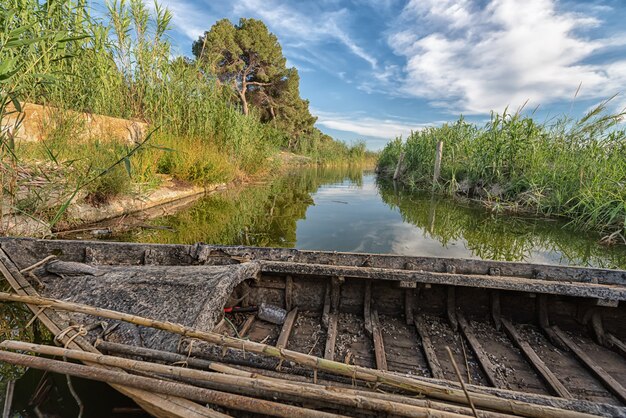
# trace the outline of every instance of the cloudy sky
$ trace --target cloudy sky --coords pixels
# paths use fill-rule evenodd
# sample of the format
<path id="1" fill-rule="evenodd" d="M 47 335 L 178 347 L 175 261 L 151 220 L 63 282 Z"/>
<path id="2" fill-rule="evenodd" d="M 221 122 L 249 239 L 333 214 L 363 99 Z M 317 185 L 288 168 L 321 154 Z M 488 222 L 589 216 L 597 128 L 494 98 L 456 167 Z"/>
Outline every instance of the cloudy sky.
<path id="1" fill-rule="evenodd" d="M 371 149 L 379 149 L 389 139 L 427 125 L 455 119 L 461 114 L 474 121 L 483 122 L 492 110 L 515 109 L 527 102 L 526 109 L 533 110 L 539 106 L 536 116 L 544 121 L 566 112 L 576 116 L 600 101 L 621 92 L 610 106 L 622 110 L 626 102 L 626 0 L 364 0 L 319 0 L 315 1 L 257 0 L 161 0 L 174 13 L 172 39 L 179 53 L 191 55 L 191 42 L 220 19 L 226 17 L 235 22 L 241 17 L 261 18 L 278 37 L 289 65 L 297 67 L 301 74 L 301 95 L 310 100 L 313 113 L 318 116 L 317 127 L 337 138 L 349 141 L 364 138 Z"/>

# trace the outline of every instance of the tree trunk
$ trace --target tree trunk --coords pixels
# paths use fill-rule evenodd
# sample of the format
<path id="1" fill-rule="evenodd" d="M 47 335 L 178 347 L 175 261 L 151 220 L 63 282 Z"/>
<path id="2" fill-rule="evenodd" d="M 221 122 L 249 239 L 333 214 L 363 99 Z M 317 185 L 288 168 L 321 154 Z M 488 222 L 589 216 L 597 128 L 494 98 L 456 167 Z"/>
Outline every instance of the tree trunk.
<path id="1" fill-rule="evenodd" d="M 235 85 L 235 89 L 238 93 L 241 102 L 243 114 L 247 116 L 249 114 L 249 110 L 246 95 L 248 85 L 245 79 L 246 75 L 246 73 L 243 74 L 241 85 L 241 90 L 238 90 L 236 84 Z"/>
<path id="2" fill-rule="evenodd" d="M 247 100 L 245 94 L 245 92 L 241 92 L 243 93 L 240 93 L 240 98 L 242 106 L 242 110 L 243 114 L 247 116 L 249 113 L 248 105 Z"/>

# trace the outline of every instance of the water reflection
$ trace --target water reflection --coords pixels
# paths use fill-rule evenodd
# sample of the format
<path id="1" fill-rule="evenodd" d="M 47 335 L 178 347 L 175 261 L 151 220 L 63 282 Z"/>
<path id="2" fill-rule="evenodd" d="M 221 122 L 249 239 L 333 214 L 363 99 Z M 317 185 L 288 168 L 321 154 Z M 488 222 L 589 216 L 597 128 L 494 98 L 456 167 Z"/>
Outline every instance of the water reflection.
<path id="1" fill-rule="evenodd" d="M 460 247 L 464 257 L 514 261 L 621 268 L 626 267 L 626 248 L 622 246 L 608 247 L 597 244 L 601 236 L 595 233 L 575 231 L 567 226 L 564 220 L 542 219 L 506 214 L 495 214 L 475 204 L 463 203 L 453 199 L 412 192 L 394 187 L 391 183 L 378 182 L 381 198 L 393 209 L 399 211 L 404 222 L 420 229 L 422 239 L 434 239 L 441 245 L 445 256 L 456 256 L 457 250 L 448 253 L 449 249 L 455 246 Z"/>
<path id="2" fill-rule="evenodd" d="M 302 249 L 389 253 L 408 255 L 459 257 L 626 268 L 626 247 L 605 247 L 597 244 L 599 238 L 596 234 L 575 232 L 560 221 L 493 214 L 480 207 L 451 199 L 411 192 L 377 180 L 375 174 L 353 167 L 306 169 L 284 176 L 266 184 L 256 185 L 209 196 L 184 212 L 152 221 L 155 225 L 166 226 L 169 230 L 147 230 L 135 231 L 115 239 L 149 242 L 192 243 L 196 242 L 264 246 L 295 247 Z"/>

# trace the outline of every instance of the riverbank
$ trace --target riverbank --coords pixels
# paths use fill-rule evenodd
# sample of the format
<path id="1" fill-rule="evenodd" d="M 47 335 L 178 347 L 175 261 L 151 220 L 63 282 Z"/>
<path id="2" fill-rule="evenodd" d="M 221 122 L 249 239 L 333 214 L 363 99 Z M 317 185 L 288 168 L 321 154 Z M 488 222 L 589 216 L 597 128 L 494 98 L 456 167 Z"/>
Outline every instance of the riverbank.
<path id="1" fill-rule="evenodd" d="M 563 218 L 578 230 L 597 231 L 605 235 L 604 243 L 626 243 L 626 132 L 621 124 L 625 114 L 610 114 L 603 104 L 575 122 L 564 117 L 550 124 L 541 124 L 520 114 L 493 115 L 491 120 L 482 127 L 467 122 L 462 118 L 457 122 L 412 133 L 405 141 L 397 139 L 387 144 L 378 161 L 378 172 L 381 177 L 391 179 L 395 176 L 397 181 L 415 190 L 428 190 L 473 199 L 494 210 Z"/>
<path id="2" fill-rule="evenodd" d="M 258 30 L 245 36 L 257 45 L 272 39 L 272 70 L 253 68 L 243 70 L 255 87 L 236 94 L 236 79 L 226 82 L 221 68 L 210 67 L 202 53 L 194 59 L 176 56 L 170 42 L 171 12 L 160 6 L 155 7 L 141 1 L 111 5 L 97 20 L 91 5 L 66 1 L 54 4 L 26 1 L 9 10 L 0 10 L 8 39 L 0 50 L 2 90 L 0 96 L 0 233 L 38 236 L 101 219 L 122 215 L 145 208 L 147 202 L 161 202 L 215 187 L 266 176 L 280 166 L 280 151 L 302 154 L 301 163 L 331 164 L 362 160 L 368 155 L 363 142 L 348 144 L 328 136 L 315 127 L 316 118 L 310 114 L 308 101 L 300 97 L 298 72 L 294 67 L 288 69 L 279 44 L 261 21 L 252 22 Z M 190 191 L 168 190 L 166 183 L 187 184 Z M 238 59 L 242 62 L 250 62 L 248 55 L 259 51 L 244 49 Z M 231 54 L 228 44 L 218 53 Z M 257 69 L 262 80 L 253 77 Z M 245 30 L 231 25 L 232 31 Z M 272 73 L 272 80 L 263 78 Z"/>
<path id="3" fill-rule="evenodd" d="M 95 237 L 129 229 L 154 218 L 172 214 L 189 207 L 202 198 L 217 191 L 240 190 L 258 184 L 271 182 L 276 178 L 314 167 L 341 166 L 352 165 L 348 162 L 327 164 L 319 163 L 313 158 L 284 151 L 280 151 L 268 158 L 264 170 L 251 175 L 231 170 L 225 181 L 210 183 L 194 183 L 180 176 L 176 177 L 164 174 L 156 174 L 149 184 L 132 183 L 132 176 L 125 179 L 133 184 L 122 192 L 106 196 L 106 199 L 94 199 L 90 192 L 83 190 L 68 200 L 68 192 L 61 179 L 67 179 L 68 173 L 56 173 L 54 178 L 50 172 L 45 176 L 49 181 L 36 184 L 34 175 L 24 183 L 31 187 L 20 191 L 22 209 L 15 210 L 13 205 L 6 203 L 0 228 L 4 235 L 42 237 L 56 236 L 60 237 L 73 236 L 77 233 L 88 233 Z M 33 192 L 38 196 L 46 196 L 45 201 L 36 201 L 28 214 L 23 202 L 31 201 Z M 373 160 L 368 163 L 356 163 L 358 167 L 373 167 Z M 63 213 L 52 223 L 53 217 L 64 206 Z M 32 174 L 32 170 L 23 168 L 21 172 Z M 41 173 L 42 167 L 37 170 Z"/>
<path id="4" fill-rule="evenodd" d="M 270 247 L 294 247 L 299 249 L 415 255 L 455 258 L 472 258 L 617 268 L 626 267 L 626 246 L 606 246 L 599 243 L 601 235 L 593 232 L 581 233 L 562 220 L 498 213 L 487 210 L 475 202 L 427 192 L 418 192 L 391 182 L 381 181 L 373 171 L 354 166 L 334 167 L 302 167 L 276 175 L 269 179 L 224 189 L 204 196 L 198 200 L 170 211 L 160 207 L 132 216 L 114 219 L 93 226 L 93 230 L 78 231 L 61 237 L 75 239 L 98 239 L 152 243 L 192 244 L 197 242 Z"/>

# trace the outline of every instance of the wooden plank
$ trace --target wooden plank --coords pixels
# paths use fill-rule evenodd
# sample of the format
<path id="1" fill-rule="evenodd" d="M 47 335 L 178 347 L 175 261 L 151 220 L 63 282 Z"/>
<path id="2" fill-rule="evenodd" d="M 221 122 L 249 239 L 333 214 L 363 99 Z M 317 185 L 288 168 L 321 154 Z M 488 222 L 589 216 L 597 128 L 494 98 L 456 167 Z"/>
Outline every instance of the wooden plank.
<path id="1" fill-rule="evenodd" d="M 64 240 L 43 240 L 27 238 L 0 237 L 0 242 L 15 252 L 25 250 L 24 254 L 50 254 L 54 251 L 63 251 L 63 260 L 84 262 L 85 246 L 89 245 L 100 255 L 99 260 L 106 260 L 106 264 L 140 264 L 142 256 L 146 248 L 151 248 L 161 264 L 211 264 L 213 260 L 219 263 L 231 260 L 235 257 L 246 257 L 256 260 L 291 261 L 301 263 L 330 264 L 348 266 L 363 266 L 403 270 L 422 270 L 436 272 L 446 271 L 446 265 L 453 264 L 460 273 L 481 275 L 487 274 L 490 268 L 499 268 L 501 276 L 521 277 L 555 281 L 584 282 L 596 281 L 601 284 L 626 285 L 626 274 L 624 270 L 589 268 L 501 261 L 434 257 L 422 257 L 358 253 L 342 253 L 326 251 L 313 251 L 279 248 L 265 248 L 200 244 L 189 245 L 171 244 L 150 244 L 96 241 L 92 242 Z"/>
<path id="2" fill-rule="evenodd" d="M 328 325 L 326 342 L 324 354 L 324 358 L 328 360 L 334 360 L 335 345 L 337 333 L 338 323 L 338 313 L 330 313 L 328 317 Z"/>
<path id="3" fill-rule="evenodd" d="M 626 358 L 626 344 L 619 339 L 613 335 L 609 333 L 605 333 L 605 339 L 607 344 L 621 355 Z"/>
<path id="4" fill-rule="evenodd" d="M 506 383 L 501 381 L 501 380 L 495 373 L 496 367 L 490 359 L 481 344 L 476 337 L 471 327 L 464 316 L 461 312 L 457 312 L 457 318 L 462 334 L 464 335 L 468 342 L 486 376 L 489 383 L 496 388 L 506 388 Z"/>
<path id="5" fill-rule="evenodd" d="M 456 311 L 456 291 L 454 286 L 450 286 L 447 288 L 447 292 L 446 311 L 448 320 L 451 327 L 454 332 L 458 329 L 458 323 Z"/>
<path id="6" fill-rule="evenodd" d="M 322 313 L 322 322 L 325 328 L 329 328 L 329 320 L 331 301 L 331 287 L 330 283 L 327 283 L 325 291 L 324 303 Z"/>
<path id="7" fill-rule="evenodd" d="M 491 303 L 491 314 L 494 325 L 496 330 L 500 331 L 501 327 L 501 311 L 500 296 L 500 292 L 496 290 L 492 290 L 490 293 Z"/>
<path id="8" fill-rule="evenodd" d="M 364 298 L 364 326 L 367 333 L 371 336 L 372 334 L 371 310 L 371 281 L 366 279 L 365 283 Z"/>
<path id="9" fill-rule="evenodd" d="M 276 346 L 278 348 L 287 348 L 288 344 L 288 340 L 291 334 L 298 312 L 298 308 L 296 307 L 288 313 L 282 327 L 281 332 L 277 341 Z"/>
<path id="10" fill-rule="evenodd" d="M 340 297 L 340 288 L 343 278 L 336 277 L 332 277 L 326 289 L 325 301 L 323 311 L 324 312 L 322 320 L 327 328 L 327 336 L 324 354 L 324 358 L 330 360 L 334 360 L 334 355 L 337 332 Z"/>
<path id="11" fill-rule="evenodd" d="M 459 286 L 530 292 L 541 294 L 555 294 L 580 297 L 609 299 L 626 301 L 626 286 L 597 284 L 585 282 L 577 282 L 557 281 L 517 277 L 451 273 L 380 268 L 298 263 L 260 260 L 262 272 L 271 273 L 323 276 L 335 277 L 340 276 L 353 278 L 372 279 L 390 281 L 414 281 L 418 283 L 426 283 Z"/>
<path id="12" fill-rule="evenodd" d="M 560 382 L 556 376 L 541 359 L 530 345 L 522 337 L 508 319 L 502 318 L 501 323 L 506 333 L 513 342 L 519 349 L 532 366 L 542 378 L 554 394 L 567 399 L 573 399 L 573 397 L 564 385 Z"/>
<path id="13" fill-rule="evenodd" d="M 373 310 L 371 318 L 372 322 L 372 335 L 373 339 L 376 362 L 377 369 L 382 370 L 388 370 L 384 345 L 383 337 L 378 314 L 377 310 Z"/>
<path id="14" fill-rule="evenodd" d="M 446 379 L 437 357 L 426 325 L 421 315 L 414 315 L 414 323 L 417 332 L 422 342 L 422 346 L 433 378 L 438 379 Z"/>
<path id="15" fill-rule="evenodd" d="M 256 319 L 255 313 L 251 315 L 249 315 L 238 332 L 241 338 L 245 337 L 251 328 Z"/>
<path id="16" fill-rule="evenodd" d="M 414 298 L 415 290 L 413 289 L 406 289 L 405 292 L 405 320 L 407 325 L 412 325 L 413 323 L 413 310 Z"/>
<path id="17" fill-rule="evenodd" d="M 341 297 L 341 286 L 345 280 L 343 277 L 333 277 L 331 280 L 331 294 L 330 309 L 332 313 L 338 313 Z"/>
<path id="18" fill-rule="evenodd" d="M 603 384 L 607 389 L 617 396 L 622 403 L 626 403 L 626 389 L 614 378 L 608 373 L 597 363 L 564 332 L 556 325 L 552 327 L 554 332 L 560 339 L 575 355 Z"/>
<path id="19" fill-rule="evenodd" d="M 285 279 L 285 308 L 287 311 L 291 311 L 293 309 L 292 305 L 293 293 L 293 279 L 291 275 L 287 275 Z"/>
<path id="20" fill-rule="evenodd" d="M 193 417 L 197 418 L 214 416 L 213 411 L 189 400 L 170 396 L 166 397 L 146 391 L 113 384 L 112 387 L 135 401 L 144 409 L 151 414 L 158 417 Z M 0 271 L 16 293 L 22 295 L 38 296 L 38 294 L 28 281 L 24 278 L 5 252 L 0 247 Z M 66 325 L 52 308 L 40 311 L 39 307 L 31 305 L 26 305 L 34 314 L 38 314 L 38 318 L 54 336 L 58 336 Z M 68 348 L 93 352 L 99 352 L 81 336 L 74 337 L 75 331 L 70 331 L 64 335 L 61 340 Z"/>
<path id="21" fill-rule="evenodd" d="M 569 349 L 558 337 L 550 325 L 549 318 L 548 295 L 543 294 L 539 294 L 536 298 L 537 320 L 543 332 L 550 342 L 557 347 L 565 351 L 569 351 Z"/>

